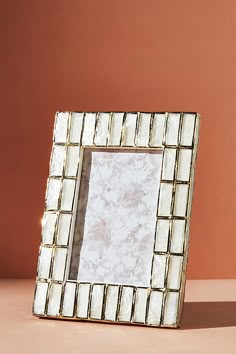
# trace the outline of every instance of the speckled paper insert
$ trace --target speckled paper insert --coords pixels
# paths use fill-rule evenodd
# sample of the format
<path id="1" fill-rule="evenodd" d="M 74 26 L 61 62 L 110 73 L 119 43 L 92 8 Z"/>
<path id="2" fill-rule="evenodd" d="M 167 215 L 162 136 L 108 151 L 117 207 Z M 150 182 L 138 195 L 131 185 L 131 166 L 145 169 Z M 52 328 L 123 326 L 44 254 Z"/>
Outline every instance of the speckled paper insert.
<path id="1" fill-rule="evenodd" d="M 99 150 L 85 149 L 84 155 L 78 207 L 71 263 L 70 278 L 86 282 L 93 282 L 143 286 L 149 286 L 155 231 L 157 207 L 157 198 L 159 189 L 162 154 L 158 152 L 150 152 L 126 150 Z"/>

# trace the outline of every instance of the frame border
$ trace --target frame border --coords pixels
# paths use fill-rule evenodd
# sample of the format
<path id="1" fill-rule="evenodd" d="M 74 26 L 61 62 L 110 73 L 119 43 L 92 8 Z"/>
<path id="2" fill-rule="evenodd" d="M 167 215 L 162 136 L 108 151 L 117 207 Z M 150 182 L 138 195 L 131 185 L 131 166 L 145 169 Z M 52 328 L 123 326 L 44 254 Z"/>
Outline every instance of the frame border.
<path id="1" fill-rule="evenodd" d="M 191 112 L 57 112 L 55 120 L 49 177 L 47 182 L 44 217 L 43 221 L 51 219 L 51 236 L 45 236 L 44 225 L 42 229 L 42 238 L 40 248 L 33 308 L 33 315 L 43 317 L 123 323 L 145 325 L 157 327 L 179 327 L 184 299 L 188 254 L 190 221 L 193 192 L 195 167 L 199 134 L 200 114 Z M 105 148 L 161 150 L 163 152 L 161 176 L 157 207 L 156 230 L 154 242 L 150 285 L 148 288 L 111 284 L 85 283 L 77 281 L 67 280 L 72 246 L 77 203 L 75 202 L 79 192 L 79 185 L 84 148 L 97 148 Z M 181 252 L 171 252 L 174 220 L 184 222 L 183 247 Z M 156 251 L 157 227 L 159 220 L 165 220 L 168 227 L 167 247 L 166 251 Z M 163 286 L 154 286 L 153 274 L 159 270 L 155 268 L 155 259 L 164 260 L 164 271 Z M 112 319 L 107 319 L 106 306 L 110 287 L 115 287 L 117 291 L 117 300 L 113 307 Z M 172 259 L 179 260 L 179 283 L 176 289 L 169 285 L 170 273 L 177 277 L 176 267 L 171 266 Z M 83 288 L 87 290 L 87 311 L 84 316 L 78 314 L 78 308 L 83 309 L 84 304 L 77 305 Z M 58 243 L 60 226 L 63 218 L 67 219 L 67 242 Z M 161 209 L 161 203 L 168 198 L 166 188 L 170 190 L 171 198 L 168 214 Z M 130 315 L 127 320 L 121 314 L 121 307 L 122 301 L 130 304 Z M 178 209 L 183 209 L 182 200 L 181 188 L 187 190 L 184 213 L 178 213 Z M 179 171 L 188 176 L 183 180 L 179 179 Z M 93 294 L 96 290 L 99 295 L 95 302 Z M 132 294 L 124 295 L 127 287 Z M 156 304 L 152 305 L 154 295 L 156 299 Z M 166 170 L 165 178 L 161 177 Z M 190 154 L 190 160 L 185 159 Z M 137 320 L 142 312 L 142 318 Z"/>

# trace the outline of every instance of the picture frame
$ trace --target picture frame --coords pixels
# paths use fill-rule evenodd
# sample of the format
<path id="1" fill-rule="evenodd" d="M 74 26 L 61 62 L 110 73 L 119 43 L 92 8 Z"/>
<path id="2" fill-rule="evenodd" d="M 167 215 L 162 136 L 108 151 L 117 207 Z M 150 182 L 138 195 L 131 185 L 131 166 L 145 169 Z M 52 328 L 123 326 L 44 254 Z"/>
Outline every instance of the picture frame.
<path id="1" fill-rule="evenodd" d="M 57 112 L 55 120 L 53 142 L 42 227 L 42 238 L 40 248 L 33 308 L 33 315 L 40 317 L 119 323 L 175 328 L 180 325 L 184 296 L 188 255 L 190 222 L 195 170 L 199 134 L 200 114 L 192 112 Z M 130 210 L 132 217 L 126 218 L 125 231 L 120 232 L 118 227 L 113 225 L 117 217 L 119 202 L 114 203 L 112 213 L 104 207 L 94 207 L 95 202 L 87 203 L 86 213 L 82 215 L 78 207 L 80 199 L 82 178 L 85 172 L 86 158 L 90 161 L 90 177 L 84 176 L 91 190 L 96 191 L 99 183 L 96 179 L 98 174 L 103 182 L 112 165 L 127 164 L 120 168 L 117 181 L 113 183 L 112 188 L 117 188 L 116 193 L 133 185 L 133 178 L 136 178 L 133 205 Z M 92 228 L 105 215 L 111 214 L 115 217 L 111 220 L 113 237 L 105 251 L 100 239 L 104 237 L 104 232 L 95 231 L 98 246 L 93 248 L 93 253 L 88 254 L 95 240 L 90 238 L 93 233 L 84 231 Z M 79 242 L 85 244 L 83 254 L 79 261 L 84 272 L 78 273 L 78 254 L 83 248 L 77 249 L 77 257 L 73 256 L 75 248 L 75 236 L 83 234 Z M 125 243 L 131 229 L 137 226 L 138 221 L 138 232 L 142 241 L 144 226 L 148 236 L 140 245 L 135 234 L 126 248 Z M 109 185 L 115 178 L 113 173 L 111 180 L 108 176 L 98 195 L 94 194 L 97 200 L 107 193 Z M 122 270 L 118 275 L 116 259 L 121 265 L 121 256 L 129 250 Z M 130 272 L 125 269 L 131 255 L 136 262 Z M 83 231 L 75 232 L 78 219 L 84 220 Z M 140 190 L 145 202 L 139 211 L 140 200 L 137 195 Z M 114 270 L 104 274 L 104 264 Z M 111 251 L 113 255 L 107 263 L 106 255 Z M 98 265 L 98 260 L 104 251 L 102 261 Z M 144 209 L 147 213 L 146 218 L 142 219 Z M 121 234 L 125 239 L 117 243 Z M 130 198 L 121 198 L 121 204 Z M 141 249 L 139 257 L 134 253 Z M 72 267 L 72 258 L 77 266 Z M 84 198 L 93 198 L 87 194 Z M 110 247 L 115 244 L 116 250 Z M 109 161 L 104 163 L 107 156 Z"/>

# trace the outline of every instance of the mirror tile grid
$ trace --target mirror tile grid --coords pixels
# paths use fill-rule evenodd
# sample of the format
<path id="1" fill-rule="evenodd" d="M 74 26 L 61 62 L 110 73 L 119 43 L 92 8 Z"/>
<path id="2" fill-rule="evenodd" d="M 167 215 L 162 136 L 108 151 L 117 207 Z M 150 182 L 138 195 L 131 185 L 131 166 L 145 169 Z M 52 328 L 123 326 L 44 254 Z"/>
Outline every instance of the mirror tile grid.
<path id="1" fill-rule="evenodd" d="M 44 214 L 42 222 L 42 241 L 40 247 L 33 312 L 37 316 L 87 320 L 112 321 L 163 327 L 177 327 L 180 322 L 183 302 L 189 237 L 189 228 L 194 178 L 194 171 L 198 141 L 200 116 L 196 113 L 159 113 L 123 112 L 86 113 L 76 112 L 60 112 L 56 114 L 53 143 L 47 187 Z M 146 152 L 155 151 L 161 154 L 161 164 L 159 186 L 156 198 L 155 219 L 149 281 L 145 284 L 146 278 L 128 285 L 124 279 L 122 283 L 96 281 L 91 282 L 93 274 L 89 274 L 89 281 L 78 281 L 71 271 L 71 255 L 73 256 L 73 242 L 83 158 L 85 152 L 91 149 L 124 149 L 128 151 L 135 148 Z"/>

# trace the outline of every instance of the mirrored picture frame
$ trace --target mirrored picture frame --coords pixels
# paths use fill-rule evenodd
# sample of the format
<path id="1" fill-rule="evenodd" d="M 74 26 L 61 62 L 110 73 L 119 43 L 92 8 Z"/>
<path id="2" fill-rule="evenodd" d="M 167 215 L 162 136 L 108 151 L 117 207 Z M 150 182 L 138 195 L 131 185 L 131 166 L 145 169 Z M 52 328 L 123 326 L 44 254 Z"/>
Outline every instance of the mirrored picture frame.
<path id="1" fill-rule="evenodd" d="M 33 315 L 41 317 L 132 324 L 159 327 L 176 327 L 180 325 L 184 296 L 188 255 L 190 223 L 195 167 L 199 134 L 200 114 L 192 112 L 57 112 L 55 119 L 52 150 L 45 202 L 45 209 L 42 221 L 42 231 L 33 308 Z"/>

